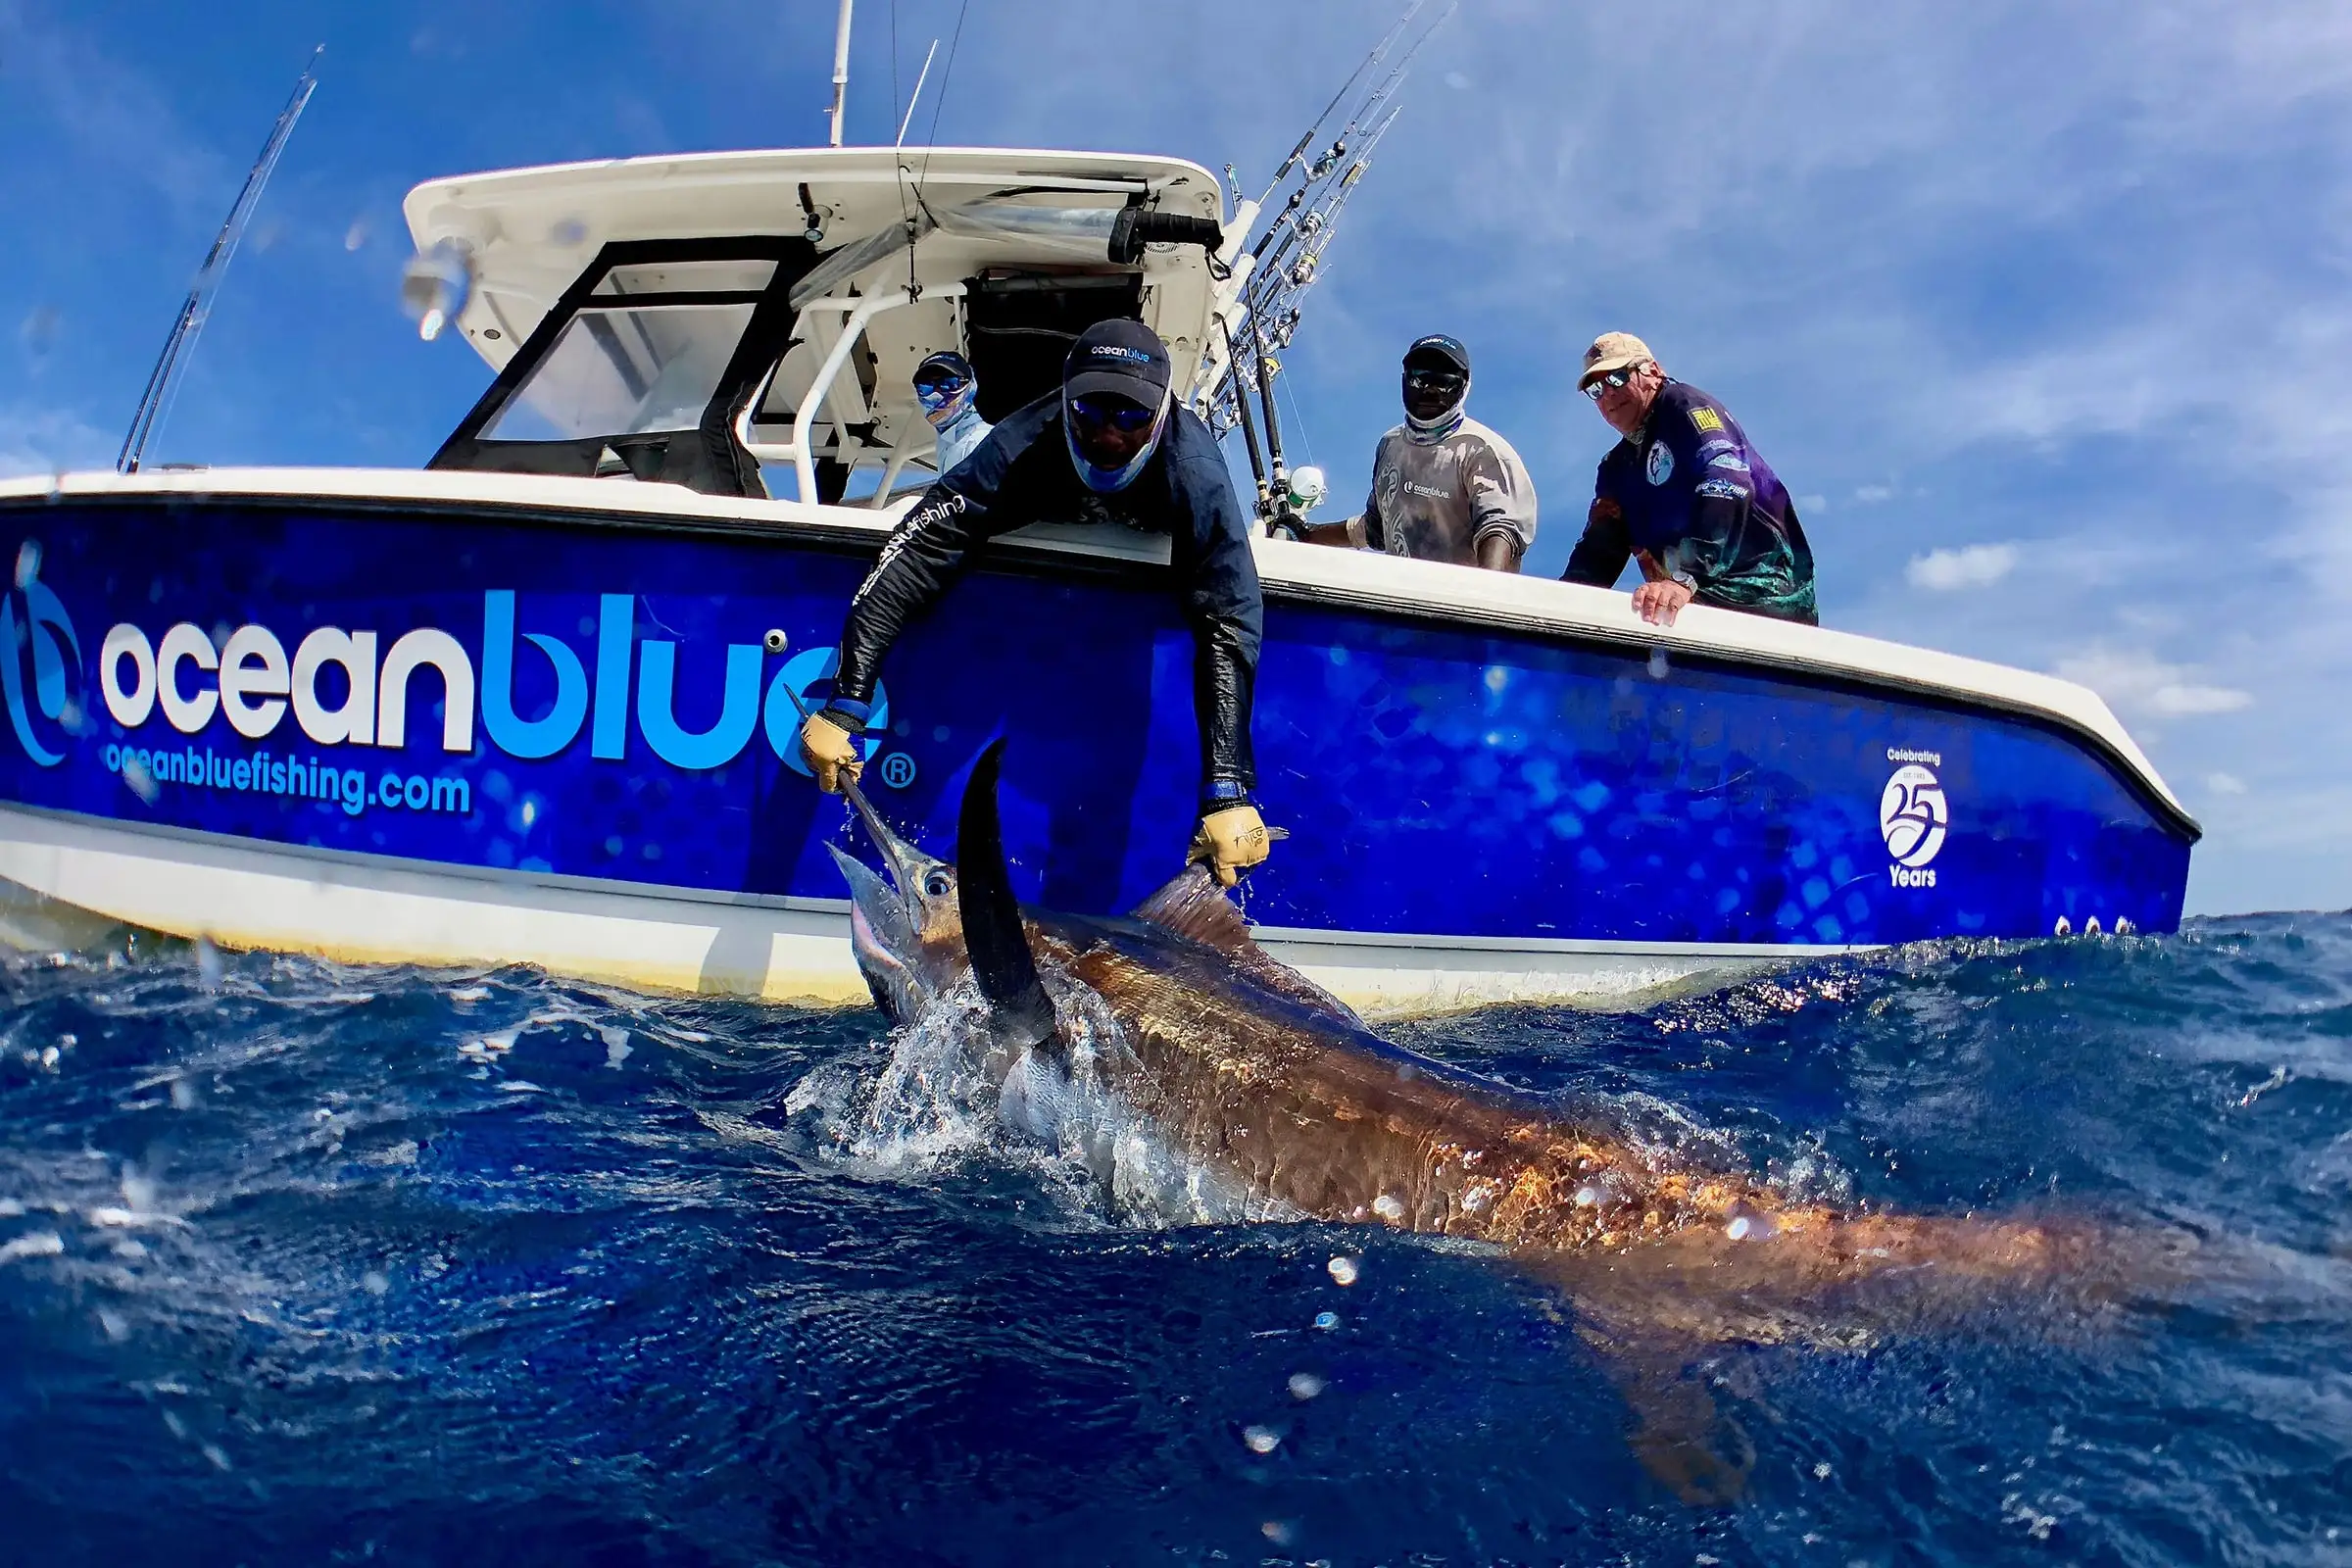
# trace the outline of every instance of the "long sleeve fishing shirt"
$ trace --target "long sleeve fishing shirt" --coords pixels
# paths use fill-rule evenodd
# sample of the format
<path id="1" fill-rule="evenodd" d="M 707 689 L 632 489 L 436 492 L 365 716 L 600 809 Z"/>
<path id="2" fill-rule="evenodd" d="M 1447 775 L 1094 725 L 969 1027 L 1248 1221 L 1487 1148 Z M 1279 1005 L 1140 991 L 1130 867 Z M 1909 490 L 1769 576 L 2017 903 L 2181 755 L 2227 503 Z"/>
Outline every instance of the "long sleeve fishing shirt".
<path id="1" fill-rule="evenodd" d="M 1584 534 L 1573 552 L 1562 580 L 1603 587 L 1612 586 L 1635 551 L 1645 553 L 1671 575 L 1690 578 L 1695 602 L 1817 624 L 1813 556 L 1786 488 L 1724 406 L 1700 389 L 1670 379 L 1660 389 L 1641 429 L 1609 450 L 1598 466 L 1594 498 Z"/>
<path id="2" fill-rule="evenodd" d="M 938 601 L 988 540 L 1033 522 L 1113 524 L 1169 536 L 1176 587 L 1195 641 L 1194 683 L 1205 801 L 1239 797 L 1255 786 L 1250 724 L 1255 670 L 1262 637 L 1262 598 L 1250 539 L 1250 530 L 1214 439 L 1201 419 L 1181 405 L 1171 410 L 1157 449 L 1134 482 L 1113 495 L 1095 494 L 1078 478 L 1063 430 L 1058 392 L 1035 401 L 999 422 L 984 442 L 930 488 L 894 530 L 871 572 L 853 597 L 841 643 L 841 665 L 831 707 L 859 719 L 870 703 L 881 662 L 903 628 Z"/>
<path id="3" fill-rule="evenodd" d="M 1492 535 L 1506 535 L 1522 557 L 1534 540 L 1539 513 L 1534 482 L 1518 454 L 1502 436 L 1467 416 L 1449 434 L 1435 442 L 1419 442 L 1401 424 L 1387 432 L 1376 450 L 1372 488 L 1363 512 L 1348 522 L 1350 544 L 1420 560 L 1477 566 L 1479 546 Z"/>

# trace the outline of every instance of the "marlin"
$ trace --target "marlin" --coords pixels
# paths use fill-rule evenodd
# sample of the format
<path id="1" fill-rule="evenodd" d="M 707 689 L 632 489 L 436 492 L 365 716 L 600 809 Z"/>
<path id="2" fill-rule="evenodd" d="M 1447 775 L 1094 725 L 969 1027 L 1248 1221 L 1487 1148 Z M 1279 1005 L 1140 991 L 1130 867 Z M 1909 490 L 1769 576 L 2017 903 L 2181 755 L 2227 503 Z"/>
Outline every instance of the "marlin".
<path id="1" fill-rule="evenodd" d="M 837 848 L 833 853 L 853 890 L 853 946 L 878 1006 L 898 1025 L 911 1025 L 970 984 L 982 999 L 984 1077 L 1007 1099 L 1041 1076 L 1106 1096 L 1153 1131 L 1167 1155 L 1216 1184 L 1253 1216 L 1370 1226 L 1480 1243 L 1567 1296 L 1581 1336 L 1604 1351 L 1635 1416 L 1631 1442 L 1642 1462 L 1689 1501 L 1726 1500 L 1740 1491 L 1753 1452 L 1690 1369 L 1708 1347 L 1788 1343 L 1853 1349 L 1903 1324 L 1943 1320 L 1995 1285 L 2078 1285 L 2098 1273 L 2104 1240 L 2087 1226 L 1874 1211 L 1791 1199 L 1759 1180 L 1642 1145 L 1601 1117 L 1581 1118 L 1381 1039 L 1351 1009 L 1257 947 L 1237 907 L 1201 867 L 1189 867 L 1123 919 L 1023 910 L 1010 883 L 997 808 L 1001 740 L 975 762 L 961 805 L 956 864 L 936 860 L 891 831 L 860 795 L 852 803 L 887 861 L 888 880 Z"/>

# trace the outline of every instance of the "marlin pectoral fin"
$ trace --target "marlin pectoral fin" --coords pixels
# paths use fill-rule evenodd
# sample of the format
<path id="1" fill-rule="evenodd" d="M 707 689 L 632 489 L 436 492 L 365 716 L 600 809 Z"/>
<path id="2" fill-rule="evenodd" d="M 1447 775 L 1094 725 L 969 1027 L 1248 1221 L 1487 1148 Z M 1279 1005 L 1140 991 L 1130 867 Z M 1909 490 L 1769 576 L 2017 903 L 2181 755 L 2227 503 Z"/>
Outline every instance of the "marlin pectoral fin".
<path id="1" fill-rule="evenodd" d="M 960 809 L 956 867 L 959 913 L 972 970 L 1010 1046 L 1053 1050 L 1057 1040 L 1055 1014 L 1040 979 L 1008 873 L 1003 847 L 997 798 L 1003 739 L 987 747 L 970 774 Z"/>
<path id="2" fill-rule="evenodd" d="M 1663 1338 L 1624 1338 L 1596 1328 L 1584 1328 L 1579 1335 L 1601 1355 L 1603 1365 L 1626 1401 L 1632 1421 L 1627 1443 L 1643 1468 L 1688 1506 L 1720 1507 L 1736 1503 L 1743 1494 L 1757 1455 L 1752 1441 L 1739 1422 L 1723 1414 L 1708 1385 L 1708 1368 L 1694 1359 L 1695 1345 Z"/>

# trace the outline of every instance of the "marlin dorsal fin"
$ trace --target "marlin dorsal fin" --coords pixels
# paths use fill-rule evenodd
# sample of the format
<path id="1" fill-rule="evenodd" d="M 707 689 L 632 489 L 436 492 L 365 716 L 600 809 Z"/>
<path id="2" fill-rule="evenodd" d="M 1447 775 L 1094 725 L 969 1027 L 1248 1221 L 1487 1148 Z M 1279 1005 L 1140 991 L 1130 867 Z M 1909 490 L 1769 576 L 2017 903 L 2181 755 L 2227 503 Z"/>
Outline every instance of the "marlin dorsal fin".
<path id="1" fill-rule="evenodd" d="M 1224 955 L 1237 968 L 1268 990 L 1300 1006 L 1356 1029 L 1365 1027 L 1354 1010 L 1263 950 L 1251 936 L 1241 910 L 1200 863 L 1189 865 L 1133 910 L 1132 917 Z"/>
<path id="2" fill-rule="evenodd" d="M 1195 861 L 1133 909 L 1133 918 L 1153 924 L 1173 933 L 1234 956 L 1257 950 L 1241 911 L 1213 880 L 1205 866 Z"/>

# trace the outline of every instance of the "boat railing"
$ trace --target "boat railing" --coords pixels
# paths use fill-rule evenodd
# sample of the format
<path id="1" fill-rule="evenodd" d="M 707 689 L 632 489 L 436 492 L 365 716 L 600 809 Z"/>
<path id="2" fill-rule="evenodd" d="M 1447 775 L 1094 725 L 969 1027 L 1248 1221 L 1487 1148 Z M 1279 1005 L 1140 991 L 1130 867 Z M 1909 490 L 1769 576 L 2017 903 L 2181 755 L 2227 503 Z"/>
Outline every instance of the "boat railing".
<path id="1" fill-rule="evenodd" d="M 928 300 L 959 299 L 965 291 L 962 282 L 942 282 L 917 289 L 903 285 L 861 296 L 828 296 L 805 302 L 799 309 L 804 321 L 813 313 L 845 313 L 843 325 L 794 413 L 791 438 L 783 443 L 757 440 L 754 429 L 758 415 L 785 362 L 780 356 L 737 417 L 734 434 L 745 451 L 759 462 L 791 463 L 801 499 L 813 502 L 817 495 L 812 438 L 820 413 L 827 405 L 855 345 L 861 339 L 869 322 L 884 312 Z M 935 449 L 935 440 L 925 441 L 915 432 L 929 430 L 926 425 L 910 425 L 894 444 L 871 505 L 884 506 L 906 465 Z M 837 407 L 834 411 L 838 444 L 848 446 L 847 419 Z"/>

